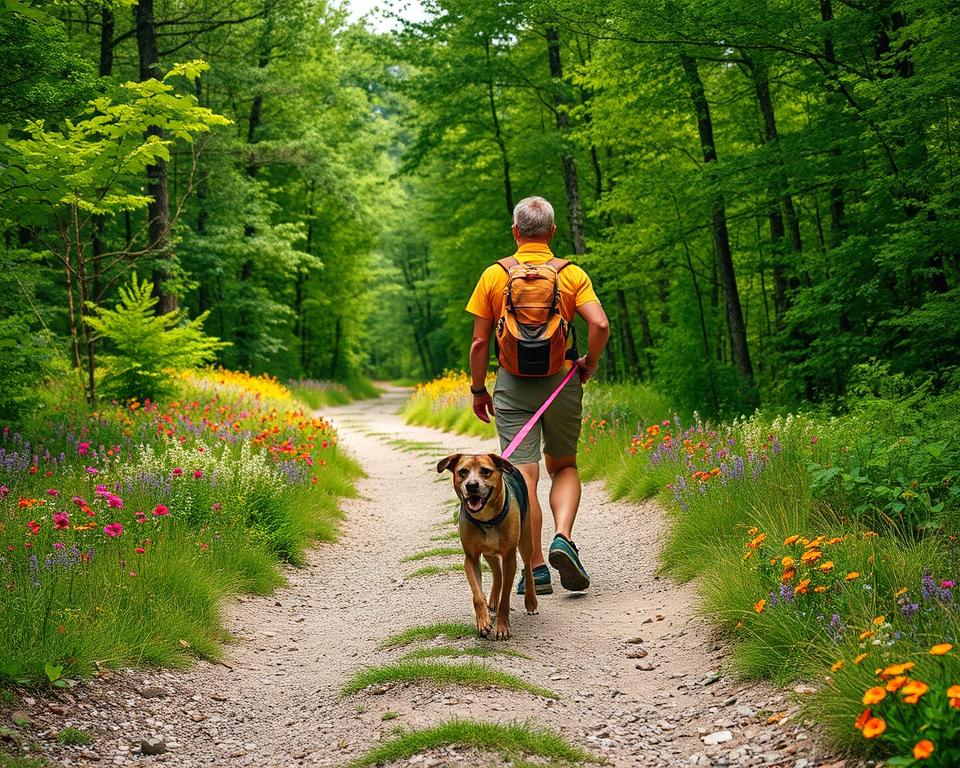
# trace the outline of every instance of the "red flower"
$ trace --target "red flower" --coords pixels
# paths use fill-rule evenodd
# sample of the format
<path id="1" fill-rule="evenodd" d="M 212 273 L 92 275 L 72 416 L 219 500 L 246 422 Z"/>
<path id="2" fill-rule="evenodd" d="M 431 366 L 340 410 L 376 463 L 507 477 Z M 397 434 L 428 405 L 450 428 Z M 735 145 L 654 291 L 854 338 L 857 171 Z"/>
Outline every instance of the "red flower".
<path id="1" fill-rule="evenodd" d="M 35 536 L 39 534 L 40 529 L 40 525 L 35 521 L 31 520 L 27 524 L 28 529 L 30 530 L 30 534 Z"/>
<path id="2" fill-rule="evenodd" d="M 169 515 L 169 511 L 168 507 L 162 504 L 158 504 L 153 511 L 153 515 L 158 517 L 165 516 Z"/>

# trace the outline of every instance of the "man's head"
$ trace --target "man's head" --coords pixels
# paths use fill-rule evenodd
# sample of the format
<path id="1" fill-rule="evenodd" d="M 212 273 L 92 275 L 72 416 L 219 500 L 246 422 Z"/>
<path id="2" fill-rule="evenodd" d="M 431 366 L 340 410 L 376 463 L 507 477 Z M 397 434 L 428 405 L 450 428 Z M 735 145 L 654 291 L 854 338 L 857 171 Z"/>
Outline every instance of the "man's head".
<path id="1" fill-rule="evenodd" d="M 532 196 L 523 199 L 515 206 L 513 216 L 513 235 L 518 244 L 525 242 L 549 242 L 556 231 L 556 226 L 554 222 L 554 210 L 551 204 L 544 198 L 537 196 Z"/>

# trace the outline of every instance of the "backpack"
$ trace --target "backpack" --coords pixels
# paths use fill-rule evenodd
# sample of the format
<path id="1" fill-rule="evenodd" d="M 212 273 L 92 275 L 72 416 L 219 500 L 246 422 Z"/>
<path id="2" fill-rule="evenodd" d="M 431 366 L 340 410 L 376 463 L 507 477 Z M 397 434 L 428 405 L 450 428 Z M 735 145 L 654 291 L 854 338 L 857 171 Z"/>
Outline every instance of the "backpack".
<path id="1" fill-rule="evenodd" d="M 568 344 L 573 328 L 560 314 L 558 275 L 570 262 L 555 257 L 542 264 L 524 264 L 512 256 L 496 262 L 508 273 L 500 314 L 495 331 L 495 347 L 501 367 L 514 375 L 531 377 L 548 376 L 558 373 L 567 359 L 576 359 L 575 343 Z"/>

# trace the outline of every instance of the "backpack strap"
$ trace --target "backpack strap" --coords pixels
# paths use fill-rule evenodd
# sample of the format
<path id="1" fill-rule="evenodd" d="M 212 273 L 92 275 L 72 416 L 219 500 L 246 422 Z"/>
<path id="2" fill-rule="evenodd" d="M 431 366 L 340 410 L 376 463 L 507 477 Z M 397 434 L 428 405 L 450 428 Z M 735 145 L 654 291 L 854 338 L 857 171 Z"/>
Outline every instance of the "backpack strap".
<path id="1" fill-rule="evenodd" d="M 571 262 L 567 260 L 554 257 L 549 260 L 546 264 L 554 268 L 558 273 L 568 266 Z"/>
<path id="2" fill-rule="evenodd" d="M 509 274 L 510 269 L 519 265 L 520 263 L 518 259 L 514 256 L 510 256 L 498 260 L 496 263 L 499 265 Z"/>

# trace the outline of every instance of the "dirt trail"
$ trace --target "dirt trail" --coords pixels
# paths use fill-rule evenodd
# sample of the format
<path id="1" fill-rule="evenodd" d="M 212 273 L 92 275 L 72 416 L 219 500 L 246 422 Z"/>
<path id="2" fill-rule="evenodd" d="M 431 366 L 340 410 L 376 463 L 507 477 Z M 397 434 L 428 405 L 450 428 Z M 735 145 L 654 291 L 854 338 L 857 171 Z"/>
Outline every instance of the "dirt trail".
<path id="1" fill-rule="evenodd" d="M 530 659 L 499 657 L 485 661 L 559 694 L 556 702 L 525 693 L 410 684 L 341 698 L 340 687 L 358 669 L 395 660 L 407 649 L 380 650 L 384 638 L 418 624 L 472 621 L 469 591 L 461 572 L 405 579 L 417 566 L 460 561 L 456 556 L 401 564 L 400 558 L 430 547 L 458 542 L 430 542 L 430 537 L 450 530 L 452 489 L 435 474 L 435 460 L 449 452 L 490 450 L 491 442 L 407 426 L 396 415 L 408 391 L 393 388 L 382 398 L 325 411 L 339 426 L 342 444 L 360 459 L 369 477 L 359 483 L 360 498 L 345 502 L 347 517 L 340 541 L 313 550 L 306 568 L 288 570 L 290 586 L 267 598 L 242 598 L 227 609 L 227 626 L 236 637 L 224 665 L 201 663 L 187 672 L 126 672 L 77 688 L 66 719 L 97 734 L 93 747 L 55 751 L 59 764 L 256 767 L 345 766 L 398 726 L 427 726 L 456 716 L 501 721 L 527 720 L 551 727 L 616 766 L 728 765 L 815 766 L 823 759 L 804 728 L 791 717 L 767 726 L 769 714 L 794 710 L 779 692 L 732 684 L 723 675 L 723 650 L 695 609 L 695 589 L 656 577 L 658 542 L 664 523 L 658 508 L 609 501 L 600 484 L 587 485 L 575 535 L 593 584 L 583 596 L 558 591 L 541 599 L 538 617 L 514 609 L 510 645 Z M 494 760 L 448 748 L 415 760 L 426 766 L 499 764 Z M 170 751 L 154 758 L 139 755 L 140 740 L 155 735 L 163 737 Z M 701 736 L 729 730 L 733 740 L 706 747 Z M 64 727 L 66 718 L 38 715 L 38 729 Z M 400 713 L 393 721 L 381 720 L 386 711 Z"/>

